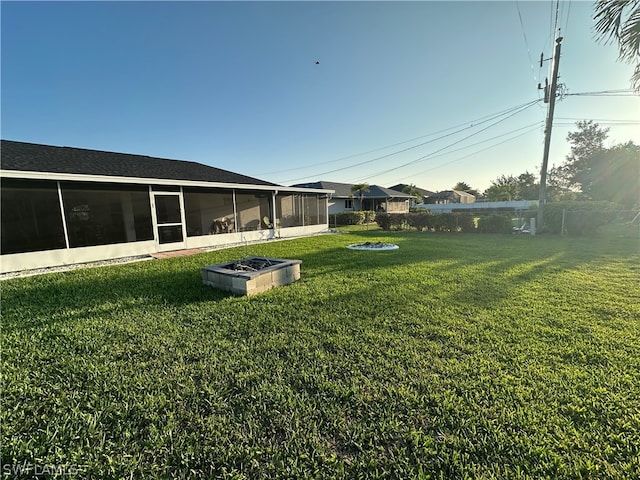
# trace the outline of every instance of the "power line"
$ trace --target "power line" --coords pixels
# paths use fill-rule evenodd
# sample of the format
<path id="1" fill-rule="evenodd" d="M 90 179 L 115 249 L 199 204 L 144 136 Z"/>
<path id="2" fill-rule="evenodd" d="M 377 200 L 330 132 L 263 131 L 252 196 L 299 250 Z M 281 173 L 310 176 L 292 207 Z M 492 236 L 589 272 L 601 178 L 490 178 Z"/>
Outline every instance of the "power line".
<path id="1" fill-rule="evenodd" d="M 569 93 L 565 94 L 565 96 L 640 96 L 640 94 L 636 93 L 630 89 L 621 89 L 617 90 L 607 90 L 591 92 Z"/>
<path id="2" fill-rule="evenodd" d="M 567 37 L 568 27 L 569 19 L 571 8 L 571 0 L 568 1 L 568 2 L 566 18 L 564 32 L 564 37 Z"/>
<path id="3" fill-rule="evenodd" d="M 528 129 L 527 131 L 512 138 L 516 138 L 524 134 L 529 133 L 538 129 L 543 126 L 543 121 L 539 121 L 501 134 L 490 138 L 485 139 L 475 143 L 458 148 L 442 154 L 441 156 L 449 155 L 453 153 L 468 149 L 497 139 L 513 133 L 518 132 L 524 129 Z M 461 158 L 466 158 L 486 150 L 486 148 L 470 154 L 469 154 Z M 429 155 L 430 160 L 438 156 L 435 155 Z M 493 146 L 496 146 L 506 142 L 504 141 Z"/>
<path id="4" fill-rule="evenodd" d="M 589 118 L 588 120 L 591 120 L 597 122 L 636 122 L 639 120 L 631 119 L 615 119 L 595 118 Z M 586 120 L 584 117 L 555 117 L 556 119 L 561 120 L 570 120 L 581 121 Z"/>
<path id="5" fill-rule="evenodd" d="M 524 104 L 513 107 L 489 116 L 481 117 L 480 121 L 476 121 L 470 124 L 466 123 L 462 124 L 468 126 L 455 131 L 413 146 L 360 162 L 353 164 L 315 174 L 314 176 L 321 176 L 356 167 L 375 162 L 412 149 L 440 140 L 485 123 L 512 112 L 516 111 L 516 113 L 531 106 L 532 105 L 539 102 L 539 100 L 534 100 Z M 306 176 L 281 181 L 277 183 L 284 184 L 301 180 L 308 178 L 311 175 L 304 175 Z M 442 131 L 450 130 L 450 128 L 449 128 Z M 511 115 L 505 118 L 510 118 Z M 480 130 L 478 133 L 484 130 Z"/>
<path id="6" fill-rule="evenodd" d="M 413 174 L 409 176 L 404 177 L 398 181 L 413 177 L 457 162 L 488 150 L 535 131 L 543 126 L 543 122 L 537 122 L 525 126 L 476 143 L 471 145 L 448 152 L 445 155 L 470 148 L 511 134 L 522 130 L 527 129 L 526 131 L 507 139 L 484 148 L 447 162 Z"/>
<path id="7" fill-rule="evenodd" d="M 520 128 L 493 138 L 488 140 L 490 140 L 501 137 L 532 126 L 535 125 L 534 128 L 530 128 L 526 131 L 507 139 L 482 149 L 442 164 L 434 166 L 430 168 L 396 180 L 391 183 L 397 183 L 403 180 L 417 176 L 452 164 L 463 160 L 501 145 L 538 130 L 542 126 L 542 122 L 535 122 L 537 123 Z M 484 142 L 478 142 L 479 144 Z"/>
<path id="8" fill-rule="evenodd" d="M 622 122 L 624 121 L 609 122 L 605 122 L 599 121 L 597 125 L 608 126 L 623 126 L 640 125 L 640 121 L 630 121 Z M 566 126 L 575 127 L 575 123 L 571 122 L 554 122 L 553 125 L 556 126 Z"/>
<path id="9" fill-rule="evenodd" d="M 449 145 L 443 147 L 431 153 L 405 163 L 399 166 L 389 169 L 361 178 L 362 181 L 378 175 L 383 175 L 399 168 L 403 168 L 410 165 L 421 161 L 429 157 L 431 157 L 472 137 L 504 121 L 525 110 L 538 102 L 537 100 L 532 102 L 507 116 L 491 124 L 486 127 L 463 138 Z"/>
<path id="10" fill-rule="evenodd" d="M 521 28 L 527 52 L 528 57 L 532 72 L 534 81 L 534 85 L 537 81 L 530 50 L 529 46 L 521 13 L 518 0 L 515 2 L 517 10 Z"/>
<path id="11" fill-rule="evenodd" d="M 316 167 L 365 155 L 390 148 L 424 138 L 464 126 L 471 128 L 484 122 L 496 117 L 510 112 L 524 105 L 528 105 L 528 101 L 526 104 L 516 106 L 469 121 L 465 122 L 434 132 L 416 137 L 411 139 L 380 147 L 364 152 L 358 153 L 323 162 L 311 166 L 307 166 L 292 168 L 290 168 L 283 170 L 256 174 L 259 175 L 271 175 Z M 290 181 L 294 181 L 299 179 L 288 180 Z M 424 144 L 420 144 L 415 147 L 423 145 Z M 326 173 L 334 173 L 332 172 L 323 172 Z"/>

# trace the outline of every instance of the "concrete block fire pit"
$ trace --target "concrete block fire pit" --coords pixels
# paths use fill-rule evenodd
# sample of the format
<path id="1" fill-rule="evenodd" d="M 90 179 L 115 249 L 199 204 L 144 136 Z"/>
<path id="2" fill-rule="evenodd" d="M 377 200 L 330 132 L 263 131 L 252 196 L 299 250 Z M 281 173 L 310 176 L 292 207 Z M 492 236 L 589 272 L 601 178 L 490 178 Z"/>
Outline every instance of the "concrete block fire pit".
<path id="1" fill-rule="evenodd" d="M 243 259 L 210 266 L 206 266 L 201 269 L 202 280 L 203 284 L 240 295 L 252 295 L 263 292 L 275 287 L 290 284 L 300 279 L 300 268 L 301 260 L 283 259 L 260 257 L 250 257 Z"/>

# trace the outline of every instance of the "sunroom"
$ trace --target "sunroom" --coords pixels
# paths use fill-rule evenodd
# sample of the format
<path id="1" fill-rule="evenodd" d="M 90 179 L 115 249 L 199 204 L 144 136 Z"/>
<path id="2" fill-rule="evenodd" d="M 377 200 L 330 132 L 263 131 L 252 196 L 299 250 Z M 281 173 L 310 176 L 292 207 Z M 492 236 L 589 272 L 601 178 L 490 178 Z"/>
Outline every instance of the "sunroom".
<path id="1" fill-rule="evenodd" d="M 2 140 L 1 189 L 1 273 L 145 255 L 174 250 L 223 246 L 263 240 L 309 235 L 327 231 L 327 197 L 331 190 L 285 187 L 242 175 L 193 162 L 65 147 L 59 147 Z"/>

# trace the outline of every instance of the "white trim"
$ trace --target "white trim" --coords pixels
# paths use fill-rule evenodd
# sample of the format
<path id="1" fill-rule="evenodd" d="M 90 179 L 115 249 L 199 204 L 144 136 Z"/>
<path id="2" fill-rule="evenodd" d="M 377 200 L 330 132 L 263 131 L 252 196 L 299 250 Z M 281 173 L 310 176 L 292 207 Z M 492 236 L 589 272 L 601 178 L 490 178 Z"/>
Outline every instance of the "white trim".
<path id="1" fill-rule="evenodd" d="M 49 180 L 91 182 L 139 184 L 148 185 L 164 185 L 190 187 L 222 188 L 227 189 L 232 188 L 246 190 L 261 190 L 270 191 L 277 190 L 289 192 L 304 193 L 322 193 L 329 194 L 334 192 L 333 190 L 319 189 L 313 189 L 294 187 L 285 187 L 277 185 L 271 185 L 267 186 L 263 185 L 228 183 L 218 182 L 196 181 L 173 179 L 161 179 L 141 177 L 131 177 L 100 175 L 78 174 L 45 172 L 6 170 L 0 170 L 0 177 L 41 180 Z"/>
<path id="2" fill-rule="evenodd" d="M 182 193 L 182 187 L 179 192 L 171 191 L 151 191 L 152 201 L 152 223 L 154 230 L 154 236 L 156 243 L 156 248 L 158 252 L 169 251 L 183 249 L 186 247 L 186 227 L 183 196 Z M 156 196 L 174 196 L 178 197 L 181 222 L 172 222 L 159 224 L 158 222 L 156 206 Z M 160 227 L 170 227 L 173 226 L 180 226 L 182 233 L 182 242 L 162 243 L 160 241 Z"/>
<path id="3" fill-rule="evenodd" d="M 121 258 L 148 255 L 156 251 L 154 239 L 147 241 L 133 242 L 85 247 L 79 247 L 2 255 L 0 265 L 0 273 L 5 273 L 87 263 L 87 262 L 106 261 Z"/>
<path id="4" fill-rule="evenodd" d="M 66 219 L 66 214 L 63 199 L 61 186 L 59 181 L 56 181 L 60 209 L 62 222 L 65 241 L 65 246 L 68 250 L 70 247 L 68 229 Z"/>
<path id="5" fill-rule="evenodd" d="M 80 247 L 2 255 L 0 263 L 0 273 L 8 273 L 102 261 L 108 262 L 114 259 L 130 257 L 143 257 L 157 252 L 155 239 L 146 241 L 132 242 L 96 246 Z M 264 230 L 192 237 L 186 237 L 186 248 L 224 248 L 238 245 L 275 239 L 276 235 L 273 229 Z M 321 224 L 304 227 L 288 227 L 280 229 L 278 237 L 283 239 L 300 237 L 328 232 L 327 224 Z"/>
<path id="6" fill-rule="evenodd" d="M 238 233 L 239 228 L 236 198 L 236 192 L 234 188 L 232 191 L 233 213 L 234 217 L 233 231 Z"/>

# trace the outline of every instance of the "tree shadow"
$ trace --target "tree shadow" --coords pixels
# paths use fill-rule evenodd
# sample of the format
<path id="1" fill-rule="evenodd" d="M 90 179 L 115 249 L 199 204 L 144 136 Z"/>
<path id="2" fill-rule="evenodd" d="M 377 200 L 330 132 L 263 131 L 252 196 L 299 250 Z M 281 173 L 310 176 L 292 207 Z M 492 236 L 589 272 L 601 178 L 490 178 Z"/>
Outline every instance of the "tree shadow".
<path id="1" fill-rule="evenodd" d="M 489 308 L 508 299 L 519 289 L 539 277 L 575 267 L 597 258 L 603 253 L 597 248 L 579 255 L 569 253 L 572 244 L 555 242 L 551 245 L 544 244 L 546 239 L 524 239 L 510 236 L 496 236 L 495 240 L 503 243 L 501 248 L 481 251 L 487 240 L 459 234 L 414 234 L 365 231 L 317 241 L 317 248 L 309 249 L 315 239 L 306 239 L 301 248 L 292 247 L 286 242 L 269 242 L 247 252 L 242 247 L 208 252 L 191 256 L 79 270 L 4 281 L 2 287 L 3 330 L 30 329 L 64 320 L 81 319 L 85 316 L 107 315 L 115 309 L 143 303 L 153 308 L 195 306 L 204 303 L 220 303 L 251 300 L 201 284 L 200 269 L 204 266 L 242 258 L 245 253 L 301 259 L 301 281 L 290 286 L 271 290 L 260 295 L 270 297 L 274 302 L 285 301 L 307 306 L 315 304 L 314 294 L 324 302 L 336 302 L 345 306 L 372 298 L 388 297 L 401 300 L 407 305 L 446 299 L 452 305 Z M 349 244 L 372 239 L 398 244 L 401 249 L 392 251 L 356 251 L 345 248 Z"/>

